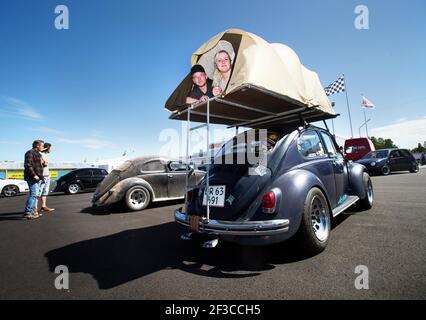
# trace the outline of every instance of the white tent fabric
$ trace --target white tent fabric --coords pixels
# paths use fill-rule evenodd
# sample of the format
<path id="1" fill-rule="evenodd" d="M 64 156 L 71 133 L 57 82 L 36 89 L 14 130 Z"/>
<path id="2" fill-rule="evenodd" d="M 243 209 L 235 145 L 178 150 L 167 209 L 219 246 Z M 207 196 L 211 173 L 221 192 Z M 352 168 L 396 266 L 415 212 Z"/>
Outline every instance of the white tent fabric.
<path id="1" fill-rule="evenodd" d="M 292 49 L 285 45 L 276 43 L 271 44 L 254 34 L 239 29 L 230 29 L 215 36 L 200 47 L 192 56 L 192 65 L 199 63 L 203 65 L 209 75 L 212 73 L 213 61 L 211 57 L 220 49 L 231 44 L 235 53 L 232 75 L 222 98 L 226 99 L 227 95 L 240 90 L 243 86 L 250 85 L 260 88 L 301 104 L 308 108 L 314 108 L 318 111 L 330 115 L 336 115 L 325 93 L 317 74 L 302 65 L 298 56 Z M 182 92 L 192 86 L 191 80 L 188 76 L 175 91 L 166 103 L 166 108 L 172 111 L 176 110 L 183 99 L 190 92 Z"/>

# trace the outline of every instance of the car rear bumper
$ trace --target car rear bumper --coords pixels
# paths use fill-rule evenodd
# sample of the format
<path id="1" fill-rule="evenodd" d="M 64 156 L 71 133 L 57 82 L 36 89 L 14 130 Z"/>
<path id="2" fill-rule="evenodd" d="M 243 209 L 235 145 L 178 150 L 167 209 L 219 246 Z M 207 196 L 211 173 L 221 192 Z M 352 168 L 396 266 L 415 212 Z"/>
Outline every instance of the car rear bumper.
<path id="1" fill-rule="evenodd" d="M 273 236 L 285 234 L 289 229 L 290 221 L 285 219 L 280 219 L 264 221 L 230 221 L 208 220 L 205 219 L 200 221 L 199 226 L 200 233 L 214 234 L 215 235 L 251 237 L 256 236 Z M 181 209 L 175 210 L 175 221 L 183 226 L 190 227 L 190 215 L 182 212 Z"/>

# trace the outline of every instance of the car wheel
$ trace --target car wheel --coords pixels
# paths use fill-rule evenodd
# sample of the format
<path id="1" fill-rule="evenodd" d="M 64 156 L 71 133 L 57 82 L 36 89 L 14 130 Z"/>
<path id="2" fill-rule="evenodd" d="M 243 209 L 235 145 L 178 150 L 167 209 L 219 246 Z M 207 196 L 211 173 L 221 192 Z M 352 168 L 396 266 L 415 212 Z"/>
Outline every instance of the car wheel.
<path id="1" fill-rule="evenodd" d="M 66 190 L 66 193 L 71 194 L 76 194 L 80 192 L 81 190 L 81 186 L 77 183 L 73 183 L 69 184 Z"/>
<path id="2" fill-rule="evenodd" d="M 366 196 L 358 201 L 358 205 L 359 209 L 364 210 L 368 210 L 372 207 L 374 199 L 374 192 L 373 187 L 370 176 L 366 173 L 364 171 L 363 178 L 363 184 Z"/>
<path id="3" fill-rule="evenodd" d="M 418 173 L 419 171 L 419 165 L 416 163 L 410 170 L 411 173 Z"/>
<path id="4" fill-rule="evenodd" d="M 17 186 L 13 185 L 8 185 L 3 188 L 2 193 L 5 197 L 11 197 L 15 196 L 19 194 L 19 188 Z"/>
<path id="5" fill-rule="evenodd" d="M 330 210 L 326 198 L 320 189 L 316 188 L 312 188 L 307 195 L 304 205 L 304 210 L 301 222 L 296 238 L 299 246 L 308 252 L 316 254 L 322 252 L 326 247 L 328 243 L 330 235 L 331 225 Z"/>
<path id="6" fill-rule="evenodd" d="M 381 170 L 382 174 L 386 176 L 390 174 L 391 170 L 390 170 L 389 166 L 385 165 L 386 166 L 383 166 Z"/>
<path id="7" fill-rule="evenodd" d="M 145 209 L 149 204 L 151 200 L 151 197 L 149 192 L 145 187 L 141 186 L 135 186 L 131 188 L 126 192 L 126 193 L 124 201 L 127 208 L 132 211 L 137 211 Z"/>

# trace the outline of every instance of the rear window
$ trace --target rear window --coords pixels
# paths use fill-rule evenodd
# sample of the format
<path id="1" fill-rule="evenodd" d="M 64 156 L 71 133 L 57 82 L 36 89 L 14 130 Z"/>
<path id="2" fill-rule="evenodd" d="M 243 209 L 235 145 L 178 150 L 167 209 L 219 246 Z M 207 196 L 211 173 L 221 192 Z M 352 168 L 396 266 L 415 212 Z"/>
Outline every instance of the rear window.
<path id="1" fill-rule="evenodd" d="M 165 170 L 164 164 L 161 161 L 157 160 L 155 161 L 151 161 L 143 164 L 141 168 L 141 171 L 148 172 L 164 172 Z"/>

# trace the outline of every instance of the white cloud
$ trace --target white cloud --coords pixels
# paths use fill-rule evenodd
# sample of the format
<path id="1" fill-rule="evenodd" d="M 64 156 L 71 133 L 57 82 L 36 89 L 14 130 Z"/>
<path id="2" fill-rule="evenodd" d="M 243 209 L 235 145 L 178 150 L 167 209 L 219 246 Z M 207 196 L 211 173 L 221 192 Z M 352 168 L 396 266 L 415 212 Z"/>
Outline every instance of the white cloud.
<path id="1" fill-rule="evenodd" d="M 86 148 L 91 149 L 100 149 L 110 147 L 114 146 L 113 145 L 113 143 L 109 141 L 96 139 L 92 138 L 74 139 L 58 138 L 57 140 L 58 142 L 66 144 L 79 145 Z"/>
<path id="2" fill-rule="evenodd" d="M 3 96 L 2 95 L 0 101 L 1 103 L 0 116 L 7 116 L 18 117 L 23 118 L 29 120 L 35 120 L 35 121 L 44 119 L 44 116 L 37 112 L 34 107 L 31 106 L 25 102 L 15 98 Z"/>
<path id="3" fill-rule="evenodd" d="M 407 148 L 411 149 L 417 146 L 418 143 L 423 143 L 426 139 L 426 117 L 422 117 L 422 118 L 414 120 L 409 120 L 397 122 L 386 126 L 371 129 L 371 135 L 377 137 L 389 138 L 393 140 L 398 147 L 403 148 Z"/>
<path id="4" fill-rule="evenodd" d="M 58 136 L 62 136 L 64 134 L 60 131 L 52 128 L 46 127 L 38 127 L 33 130 L 44 133 L 51 134 Z"/>

